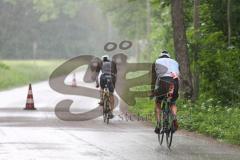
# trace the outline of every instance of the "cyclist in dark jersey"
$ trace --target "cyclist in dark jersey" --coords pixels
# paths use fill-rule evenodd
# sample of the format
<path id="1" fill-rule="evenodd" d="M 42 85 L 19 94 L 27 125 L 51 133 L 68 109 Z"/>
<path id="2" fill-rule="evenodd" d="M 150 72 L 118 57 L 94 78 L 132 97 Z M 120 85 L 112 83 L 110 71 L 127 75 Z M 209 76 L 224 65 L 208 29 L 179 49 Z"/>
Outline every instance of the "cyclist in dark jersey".
<path id="1" fill-rule="evenodd" d="M 99 75 L 101 71 L 100 80 L 100 100 L 99 104 L 102 105 L 103 105 L 103 90 L 106 84 L 108 85 L 108 87 L 110 94 L 110 107 L 111 111 L 110 118 L 113 118 L 113 116 L 112 112 L 114 108 L 114 94 L 113 96 L 116 81 L 116 77 L 117 71 L 116 63 L 112 61 L 110 61 L 110 59 L 108 55 L 106 55 L 102 57 L 102 61 L 98 64 L 97 69 L 98 76 Z M 96 84 L 97 89 L 99 86 L 99 82 L 97 77 Z M 108 80 L 110 80 L 110 83 L 107 83 Z"/>

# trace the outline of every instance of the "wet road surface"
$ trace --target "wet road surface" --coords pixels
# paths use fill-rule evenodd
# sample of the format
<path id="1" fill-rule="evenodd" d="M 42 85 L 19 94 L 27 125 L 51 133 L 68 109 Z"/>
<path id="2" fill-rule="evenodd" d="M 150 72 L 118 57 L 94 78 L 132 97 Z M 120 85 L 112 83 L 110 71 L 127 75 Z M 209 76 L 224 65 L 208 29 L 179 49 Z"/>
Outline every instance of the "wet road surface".
<path id="1" fill-rule="evenodd" d="M 145 160 L 228 160 L 240 160 L 240 149 L 229 145 L 221 144 L 213 140 L 199 136 L 183 131 L 178 131 L 174 136 L 172 151 L 168 150 L 165 144 L 163 146 L 159 146 L 156 135 L 153 132 L 153 126 L 146 122 L 134 121 L 129 121 L 123 120 L 117 116 L 111 121 L 109 125 L 104 124 L 101 117 L 88 121 L 63 121 L 58 119 L 54 112 L 54 108 L 57 103 L 64 99 L 69 98 L 75 100 L 70 110 L 75 113 L 83 112 L 96 107 L 98 100 L 86 97 L 63 95 L 51 90 L 47 82 L 32 85 L 36 111 L 29 111 L 23 110 L 26 101 L 27 91 L 27 86 L 11 90 L 0 92 L 0 160 L 23 160 L 37 160 L 39 159 L 48 160 L 52 159 L 61 160 L 65 159 L 70 160 Z M 116 108 L 115 114 L 121 114 Z"/>

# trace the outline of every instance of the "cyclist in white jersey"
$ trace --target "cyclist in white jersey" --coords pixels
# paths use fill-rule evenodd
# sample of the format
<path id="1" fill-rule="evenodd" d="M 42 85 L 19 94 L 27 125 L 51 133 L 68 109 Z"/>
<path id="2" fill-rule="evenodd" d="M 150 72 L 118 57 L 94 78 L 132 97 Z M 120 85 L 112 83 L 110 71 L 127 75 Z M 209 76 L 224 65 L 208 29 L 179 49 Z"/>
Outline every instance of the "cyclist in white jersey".
<path id="1" fill-rule="evenodd" d="M 173 59 L 171 59 L 170 54 L 166 51 L 162 51 L 164 52 L 161 52 L 159 57 L 152 66 L 152 85 L 151 92 L 152 90 L 150 97 L 152 97 L 156 96 L 155 107 L 156 117 L 158 122 L 160 122 L 161 118 L 161 103 L 163 99 L 169 92 L 169 88 L 171 83 L 174 85 L 173 94 L 172 93 L 171 104 L 171 110 L 174 116 L 174 122 L 173 120 L 175 131 L 178 127 L 178 125 L 176 117 L 177 110 L 176 101 L 178 97 L 179 82 L 179 78 L 178 78 L 180 73 L 179 70 L 179 64 Z M 160 130 L 157 126 L 155 129 L 155 133 L 159 134 Z"/>

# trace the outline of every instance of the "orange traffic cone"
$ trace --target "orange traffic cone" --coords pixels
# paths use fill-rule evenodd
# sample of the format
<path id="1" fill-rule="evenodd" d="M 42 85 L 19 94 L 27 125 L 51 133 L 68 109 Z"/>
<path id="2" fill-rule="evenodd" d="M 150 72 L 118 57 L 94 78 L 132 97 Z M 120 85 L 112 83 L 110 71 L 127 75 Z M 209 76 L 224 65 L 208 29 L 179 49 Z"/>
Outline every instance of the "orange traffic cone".
<path id="1" fill-rule="evenodd" d="M 77 87 L 76 77 L 75 73 L 73 74 L 72 85 L 70 86 L 74 87 Z"/>
<path id="2" fill-rule="evenodd" d="M 35 109 L 34 104 L 33 97 L 31 84 L 29 84 L 29 86 L 27 98 L 26 105 L 24 109 L 27 110 L 35 110 L 36 108 Z"/>

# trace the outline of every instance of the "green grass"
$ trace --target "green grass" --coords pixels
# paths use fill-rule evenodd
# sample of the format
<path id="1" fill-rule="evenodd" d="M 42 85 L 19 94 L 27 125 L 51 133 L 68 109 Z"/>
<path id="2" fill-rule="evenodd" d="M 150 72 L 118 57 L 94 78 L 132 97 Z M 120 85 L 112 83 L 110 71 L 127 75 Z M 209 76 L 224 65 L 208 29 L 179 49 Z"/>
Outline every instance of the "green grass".
<path id="1" fill-rule="evenodd" d="M 178 117 L 180 128 L 185 130 L 192 131 L 207 135 L 217 139 L 228 143 L 240 145 L 240 105 L 232 106 L 223 106 L 218 102 L 214 102 L 213 98 L 204 101 L 200 101 L 194 104 L 188 101 L 185 101 L 180 99 L 177 103 L 178 109 Z M 152 101 L 147 98 L 138 98 L 135 106 L 130 107 L 130 112 L 137 114 L 143 117 L 150 114 L 152 115 L 151 120 L 154 125 L 155 119 L 153 114 L 154 110 L 154 101 Z"/>
<path id="2" fill-rule="evenodd" d="M 34 61 L 30 60 L 4 60 L 0 62 L 0 90 L 8 89 L 13 88 L 19 86 L 26 85 L 30 83 L 39 82 L 37 81 L 47 80 L 51 73 L 57 66 L 61 64 L 62 60 L 38 60 Z"/>
<path id="3" fill-rule="evenodd" d="M 178 106 L 178 110 L 179 120 L 181 127 L 187 130 L 192 131 L 196 131 L 203 134 L 213 137 L 221 141 L 225 141 L 233 144 L 237 144 L 240 145 L 240 109 L 239 105 L 231 106 L 225 106 L 221 105 L 218 101 L 217 103 L 212 99 L 208 99 L 203 102 L 203 101 L 192 104 L 189 102 L 179 101 Z"/>
<path id="4" fill-rule="evenodd" d="M 136 104 L 135 106 L 131 106 L 128 110 L 136 115 L 140 115 L 139 116 L 144 118 L 145 117 L 147 116 L 150 117 L 150 121 L 154 124 L 155 123 L 154 112 L 154 102 L 153 100 L 149 100 L 149 98 L 137 98 L 136 100 Z M 152 116 L 149 116 L 150 115 Z"/>

